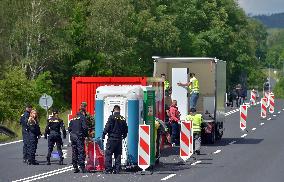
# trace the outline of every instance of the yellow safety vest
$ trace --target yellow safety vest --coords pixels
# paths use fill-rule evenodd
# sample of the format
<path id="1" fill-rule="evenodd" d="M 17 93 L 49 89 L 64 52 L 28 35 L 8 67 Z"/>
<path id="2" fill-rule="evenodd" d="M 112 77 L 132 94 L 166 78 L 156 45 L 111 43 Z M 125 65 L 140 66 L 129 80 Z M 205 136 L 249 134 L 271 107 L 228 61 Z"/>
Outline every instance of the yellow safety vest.
<path id="1" fill-rule="evenodd" d="M 193 125 L 193 132 L 201 132 L 201 124 L 203 121 L 202 115 L 200 114 L 195 114 L 194 116 L 190 115 L 187 115 L 186 118 L 187 121 L 192 121 Z"/>
<path id="2" fill-rule="evenodd" d="M 164 83 L 164 90 L 169 90 L 170 88 L 170 84 L 168 80 L 165 80 Z"/>
<path id="3" fill-rule="evenodd" d="M 189 85 L 189 89 L 190 93 L 194 93 L 192 92 L 196 93 L 199 93 L 199 81 L 195 78 L 197 77 L 194 77 L 190 80 L 193 82 Z"/>

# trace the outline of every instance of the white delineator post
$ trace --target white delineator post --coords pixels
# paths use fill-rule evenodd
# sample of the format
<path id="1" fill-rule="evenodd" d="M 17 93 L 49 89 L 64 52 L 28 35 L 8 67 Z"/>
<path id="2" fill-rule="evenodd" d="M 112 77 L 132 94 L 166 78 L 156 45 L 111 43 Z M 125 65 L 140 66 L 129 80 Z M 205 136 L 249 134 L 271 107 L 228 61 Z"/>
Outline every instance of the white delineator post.
<path id="1" fill-rule="evenodd" d="M 246 105 L 241 105 L 240 108 L 240 128 L 244 131 L 246 128 L 247 112 L 247 110 L 248 106 Z"/>
<path id="2" fill-rule="evenodd" d="M 267 106 L 268 98 L 262 98 L 261 101 L 261 116 L 262 118 L 266 118 L 267 116 Z"/>
<path id="3" fill-rule="evenodd" d="M 139 125 L 139 137 L 138 154 L 138 165 L 144 172 L 150 165 L 150 125 Z"/>
<path id="4" fill-rule="evenodd" d="M 275 97 L 273 93 L 271 91 L 270 96 L 270 100 L 269 98 L 270 105 L 269 103 L 270 108 L 269 106 L 269 111 L 271 114 L 274 113 L 275 107 Z"/>
<path id="5" fill-rule="evenodd" d="M 180 140 L 180 157 L 185 161 L 189 159 L 193 153 L 193 138 L 192 133 L 193 135 L 192 126 L 192 121 L 182 121 L 181 123 Z"/>

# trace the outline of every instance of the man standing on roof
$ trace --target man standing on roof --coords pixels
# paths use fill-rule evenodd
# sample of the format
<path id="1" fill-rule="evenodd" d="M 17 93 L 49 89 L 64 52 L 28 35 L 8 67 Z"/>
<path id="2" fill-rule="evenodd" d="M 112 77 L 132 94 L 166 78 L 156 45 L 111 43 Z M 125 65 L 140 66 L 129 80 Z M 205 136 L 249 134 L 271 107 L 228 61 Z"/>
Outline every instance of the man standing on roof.
<path id="1" fill-rule="evenodd" d="M 197 78 L 195 77 L 195 73 L 190 73 L 190 79 L 189 83 L 179 83 L 176 85 L 181 86 L 187 86 L 189 88 L 190 96 L 190 109 L 194 108 L 195 110 L 196 108 L 197 101 L 199 97 L 199 82 Z"/>

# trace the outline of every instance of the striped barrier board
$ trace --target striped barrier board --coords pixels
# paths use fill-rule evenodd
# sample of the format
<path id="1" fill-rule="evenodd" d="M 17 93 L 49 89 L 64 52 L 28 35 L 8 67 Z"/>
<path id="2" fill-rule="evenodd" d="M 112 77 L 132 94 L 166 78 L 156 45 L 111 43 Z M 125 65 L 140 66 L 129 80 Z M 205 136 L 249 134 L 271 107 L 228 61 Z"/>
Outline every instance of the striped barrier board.
<path id="1" fill-rule="evenodd" d="M 193 136 L 192 125 L 192 121 L 182 121 L 181 123 L 180 140 L 180 157 L 185 161 L 189 159 L 193 153 Z"/>
<path id="2" fill-rule="evenodd" d="M 240 108 L 240 128 L 243 130 L 247 129 L 246 128 L 247 112 L 248 105 L 241 105 Z"/>
<path id="3" fill-rule="evenodd" d="M 275 107 L 275 97 L 273 93 L 270 93 L 270 101 L 269 99 L 270 104 L 269 107 L 270 105 L 269 110 L 269 111 L 271 114 L 274 113 Z"/>
<path id="4" fill-rule="evenodd" d="M 266 103 L 266 107 L 269 107 L 270 101 L 269 103 L 270 96 L 270 92 L 269 91 L 265 91 L 264 94 L 264 98 L 268 99 L 267 100 Z"/>
<path id="5" fill-rule="evenodd" d="M 267 106 L 268 98 L 262 98 L 261 101 L 261 116 L 262 118 L 266 118 L 267 116 Z"/>
<path id="6" fill-rule="evenodd" d="M 139 125 L 139 137 L 138 154 L 138 165 L 144 172 L 150 165 L 150 125 Z"/>
<path id="7" fill-rule="evenodd" d="M 256 93 L 253 89 L 251 92 L 251 105 L 256 105 Z"/>

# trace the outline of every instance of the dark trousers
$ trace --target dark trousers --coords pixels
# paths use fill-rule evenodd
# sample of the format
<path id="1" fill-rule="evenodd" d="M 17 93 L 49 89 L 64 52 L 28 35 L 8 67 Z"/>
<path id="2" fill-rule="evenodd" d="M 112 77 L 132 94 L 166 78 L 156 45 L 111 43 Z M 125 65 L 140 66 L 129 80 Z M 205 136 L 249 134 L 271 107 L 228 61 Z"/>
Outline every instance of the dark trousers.
<path id="1" fill-rule="evenodd" d="M 174 144 L 179 145 L 179 137 L 180 133 L 179 128 L 179 124 L 176 122 L 171 122 L 171 127 L 172 131 L 171 138 L 171 143 L 176 143 Z"/>
<path id="2" fill-rule="evenodd" d="M 74 168 L 78 168 L 78 164 L 80 167 L 81 168 L 85 168 L 85 158 L 86 156 L 84 146 L 84 137 L 79 137 L 75 135 L 75 136 L 71 134 L 71 138 L 72 154 L 72 163 Z"/>
<path id="3" fill-rule="evenodd" d="M 35 161 L 35 157 L 37 146 L 38 140 L 36 135 L 30 132 L 29 133 L 28 149 L 28 159 L 30 163 L 36 162 Z"/>
<path id="4" fill-rule="evenodd" d="M 114 170 L 117 172 L 119 172 L 121 164 L 122 145 L 122 140 L 116 140 L 109 138 L 106 145 L 105 158 L 105 165 L 106 171 L 110 171 L 109 172 L 113 170 L 112 161 L 112 155 L 114 154 L 115 161 Z"/>
<path id="5" fill-rule="evenodd" d="M 23 158 L 24 160 L 28 160 L 28 148 L 29 136 L 27 131 L 22 131 L 23 141 Z"/>
<path id="6" fill-rule="evenodd" d="M 50 158 L 51 156 L 51 154 L 53 150 L 54 145 L 56 144 L 57 148 L 57 150 L 59 154 L 60 159 L 63 159 L 62 145 L 63 145 L 62 139 L 60 133 L 58 134 L 53 134 L 51 133 L 48 137 L 48 151 L 47 158 Z"/>

